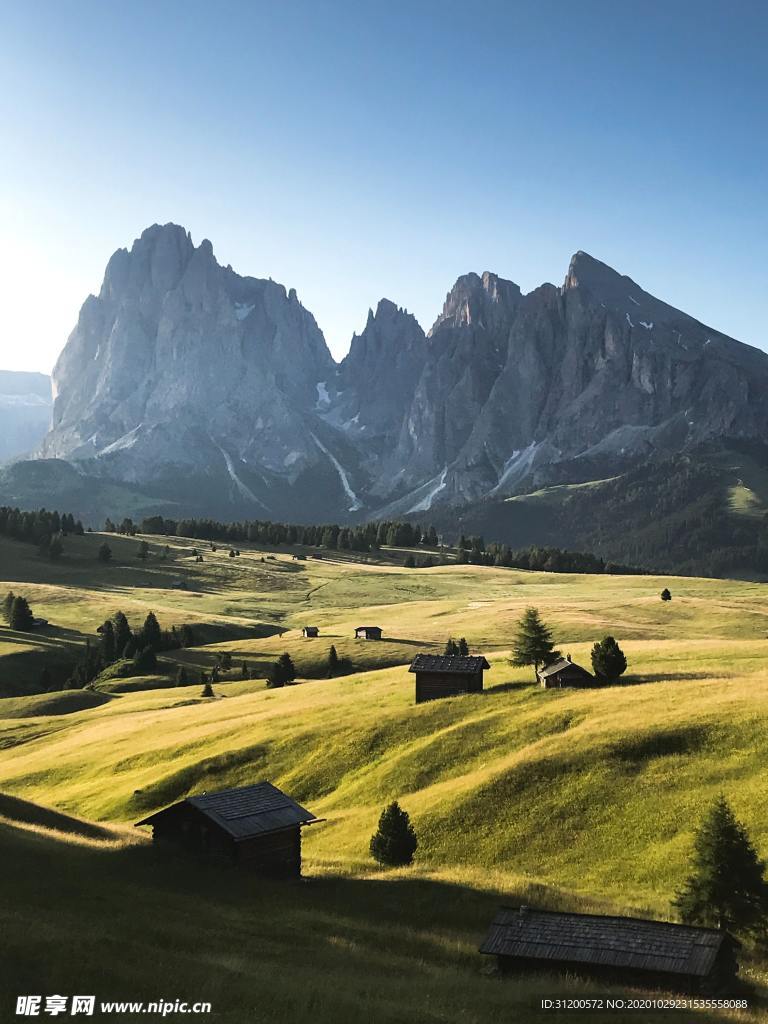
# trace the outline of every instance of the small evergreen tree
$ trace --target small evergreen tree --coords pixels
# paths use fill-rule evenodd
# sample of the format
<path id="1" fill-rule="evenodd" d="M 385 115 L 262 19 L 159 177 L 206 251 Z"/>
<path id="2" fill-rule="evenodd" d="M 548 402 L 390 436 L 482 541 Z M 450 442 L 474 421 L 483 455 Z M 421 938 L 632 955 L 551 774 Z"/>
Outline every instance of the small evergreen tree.
<path id="1" fill-rule="evenodd" d="M 331 645 L 328 655 L 327 666 L 327 670 L 328 678 L 334 678 L 340 673 L 340 661 L 335 646 Z"/>
<path id="2" fill-rule="evenodd" d="M 447 642 L 444 651 L 444 656 L 457 656 L 459 653 L 459 647 L 456 641 L 451 637 Z"/>
<path id="3" fill-rule="evenodd" d="M 407 812 L 394 800 L 381 814 L 376 832 L 372 837 L 370 843 L 370 852 L 377 862 L 386 866 L 401 866 L 411 864 L 418 845 L 416 834 Z"/>
<path id="4" fill-rule="evenodd" d="M 605 683 L 615 683 L 622 674 L 626 671 L 627 665 L 626 657 L 616 641 L 612 636 L 606 636 L 603 640 L 595 643 L 591 652 L 591 660 L 594 673 L 599 680 Z"/>
<path id="5" fill-rule="evenodd" d="M 124 659 L 129 660 L 133 659 L 137 651 L 137 646 L 134 638 L 132 636 L 126 644 L 121 653 L 121 658 Z"/>
<path id="6" fill-rule="evenodd" d="M 137 553 L 137 556 L 139 559 L 146 560 L 150 552 L 150 548 L 148 543 L 146 540 L 142 540 L 139 545 Z"/>
<path id="7" fill-rule="evenodd" d="M 768 885 L 764 876 L 765 864 L 758 857 L 744 826 L 735 817 L 725 797 L 721 795 L 705 816 L 695 834 L 691 873 L 672 903 L 683 922 L 736 931 L 757 932 L 764 930 L 768 914 Z"/>
<path id="8" fill-rule="evenodd" d="M 9 625 L 12 630 L 27 632 L 34 628 L 34 616 L 26 598 L 17 595 L 14 599 L 11 611 Z"/>
<path id="9" fill-rule="evenodd" d="M 13 605 L 15 598 L 13 591 L 9 591 L 3 602 L 2 611 L 3 618 L 6 623 L 10 623 L 11 616 Z"/>
<path id="10" fill-rule="evenodd" d="M 201 680 L 203 683 L 203 688 L 201 694 L 202 697 L 207 698 L 211 698 L 215 696 L 215 694 L 211 682 L 206 678 L 205 673 L 201 673 Z"/>
<path id="11" fill-rule="evenodd" d="M 114 626 L 111 620 L 107 620 L 103 625 L 101 631 L 101 653 L 102 659 L 105 665 L 110 665 L 116 660 L 117 654 L 117 650 Z"/>
<path id="12" fill-rule="evenodd" d="M 224 652 L 221 657 L 220 663 L 222 671 L 230 671 L 232 667 L 232 655 L 228 652 Z"/>
<path id="13" fill-rule="evenodd" d="M 133 640 L 133 635 L 126 617 L 122 611 L 118 611 L 113 617 L 113 626 L 114 630 L 116 651 L 122 654 L 129 642 Z"/>
<path id="14" fill-rule="evenodd" d="M 186 686 L 188 683 L 188 678 L 186 670 L 183 665 L 179 665 L 176 673 L 175 686 Z"/>
<path id="15" fill-rule="evenodd" d="M 151 610 L 146 617 L 141 632 L 141 643 L 145 646 L 150 646 L 156 651 L 160 650 L 162 646 L 162 632 L 158 620 Z"/>
<path id="16" fill-rule="evenodd" d="M 244 660 L 241 664 L 241 679 L 246 681 L 249 677 L 249 672 L 247 664 Z"/>
<path id="17" fill-rule="evenodd" d="M 458 652 L 460 656 L 465 656 L 465 657 L 469 655 L 469 648 L 466 639 L 463 637 L 461 637 L 458 642 Z"/>
<path id="18" fill-rule="evenodd" d="M 109 563 L 112 558 L 112 552 L 110 546 L 105 542 L 99 547 L 97 556 L 99 561 L 105 564 Z"/>
<path id="19" fill-rule="evenodd" d="M 671 592 L 668 588 L 664 588 L 661 592 L 660 596 L 662 601 L 666 602 L 671 600 L 672 598 Z"/>
<path id="20" fill-rule="evenodd" d="M 278 663 L 281 667 L 281 669 L 283 680 L 286 684 L 293 682 L 296 677 L 296 670 L 289 653 L 284 653 L 278 658 Z"/>
<path id="21" fill-rule="evenodd" d="M 513 640 L 513 655 L 511 661 L 513 665 L 520 667 L 533 664 L 535 671 L 535 677 L 538 681 L 538 670 L 540 665 L 549 665 L 559 657 L 559 652 L 555 650 L 551 631 L 541 620 L 538 610 L 533 607 L 528 607 L 518 623 L 518 630 Z"/>

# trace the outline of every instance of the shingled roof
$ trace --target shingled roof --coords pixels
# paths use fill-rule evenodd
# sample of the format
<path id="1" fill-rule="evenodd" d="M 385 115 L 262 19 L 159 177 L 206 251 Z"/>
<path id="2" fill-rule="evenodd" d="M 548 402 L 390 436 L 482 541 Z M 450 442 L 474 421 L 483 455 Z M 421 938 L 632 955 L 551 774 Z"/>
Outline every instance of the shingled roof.
<path id="1" fill-rule="evenodd" d="M 562 658 L 549 665 L 544 667 L 538 671 L 539 678 L 545 678 L 558 673 L 566 669 L 575 669 L 587 675 L 592 675 L 586 669 L 567 658 Z"/>
<path id="2" fill-rule="evenodd" d="M 711 970 L 726 934 L 717 930 L 635 918 L 544 911 L 525 908 L 502 908 L 498 912 L 480 949 L 481 953 L 512 957 L 535 961 L 552 961 L 593 966 L 622 968 L 705 978 Z"/>
<path id="3" fill-rule="evenodd" d="M 437 655 L 426 654 L 417 654 L 410 667 L 409 672 L 474 673 L 491 667 L 483 656 Z"/>
<path id="4" fill-rule="evenodd" d="M 299 825 L 305 825 L 318 821 L 317 817 L 298 804 L 269 782 L 261 782 L 252 785 L 193 796 L 161 810 L 136 823 L 138 825 L 154 824 L 156 820 L 184 804 L 190 805 L 199 811 L 236 840 L 241 840 Z"/>

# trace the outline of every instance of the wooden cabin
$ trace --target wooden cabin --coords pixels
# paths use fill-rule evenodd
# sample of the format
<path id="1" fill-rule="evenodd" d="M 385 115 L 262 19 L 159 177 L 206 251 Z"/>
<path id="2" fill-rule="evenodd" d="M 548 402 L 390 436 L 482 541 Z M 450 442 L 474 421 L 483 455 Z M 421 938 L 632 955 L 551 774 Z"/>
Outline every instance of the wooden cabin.
<path id="1" fill-rule="evenodd" d="M 302 635 L 306 638 L 315 638 L 319 636 L 319 627 L 315 626 L 305 626 L 302 630 Z"/>
<path id="2" fill-rule="evenodd" d="M 261 782 L 252 785 L 189 797 L 137 822 L 136 826 L 150 825 L 153 830 L 153 842 L 159 845 L 168 845 L 265 875 L 280 877 L 299 877 L 301 873 L 301 827 L 319 821 L 316 817 L 270 783 Z"/>
<path id="3" fill-rule="evenodd" d="M 594 686 L 596 681 L 592 674 L 571 660 L 569 655 L 549 665 L 538 670 L 537 674 L 540 684 L 543 688 L 586 687 Z"/>
<path id="4" fill-rule="evenodd" d="M 524 907 L 500 908 L 480 949 L 481 953 L 495 956 L 501 973 L 535 969 L 581 975 L 608 982 L 690 992 L 723 992 L 733 988 L 738 968 L 735 951 L 739 944 L 726 931 L 637 918 L 545 911 Z"/>
<path id="5" fill-rule="evenodd" d="M 358 626 L 355 630 L 354 635 L 356 639 L 377 640 L 382 639 L 382 629 L 377 626 Z"/>
<path id="6" fill-rule="evenodd" d="M 420 703 L 436 699 L 463 694 L 483 692 L 483 672 L 491 667 L 483 656 L 472 656 L 417 654 L 408 671 L 415 674 L 415 703 Z"/>

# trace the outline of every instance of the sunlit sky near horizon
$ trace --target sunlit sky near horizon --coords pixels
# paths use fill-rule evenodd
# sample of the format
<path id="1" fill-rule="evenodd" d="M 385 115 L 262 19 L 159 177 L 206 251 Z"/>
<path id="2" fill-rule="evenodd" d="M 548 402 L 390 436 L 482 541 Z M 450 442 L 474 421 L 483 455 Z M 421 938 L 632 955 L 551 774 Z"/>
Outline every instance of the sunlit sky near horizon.
<path id="1" fill-rule="evenodd" d="M 634 278 L 644 288 L 727 334 L 767 349 L 764 278 L 768 229 L 768 6 L 765 2 L 693 0 L 483 2 L 259 2 L 69 3 L 0 0 L 0 368 L 50 371 L 88 293 L 98 291 L 108 257 L 154 222 L 176 221 L 189 229 L 196 244 L 208 237 L 221 264 L 295 288 L 339 359 L 381 296 L 407 307 L 428 329 L 457 275 L 490 269 L 530 290 L 546 280 L 561 283 L 571 254 L 581 248 Z"/>

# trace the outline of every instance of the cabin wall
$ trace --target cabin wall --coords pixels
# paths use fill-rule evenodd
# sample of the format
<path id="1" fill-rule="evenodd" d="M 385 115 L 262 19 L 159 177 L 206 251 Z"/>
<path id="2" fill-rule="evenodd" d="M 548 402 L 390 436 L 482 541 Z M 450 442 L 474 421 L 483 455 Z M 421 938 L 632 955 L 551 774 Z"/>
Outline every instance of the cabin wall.
<path id="1" fill-rule="evenodd" d="M 541 684 L 545 688 L 560 688 L 564 687 L 585 688 L 594 684 L 594 679 L 587 673 L 581 670 L 575 668 L 573 669 L 564 669 L 553 676 L 545 677 Z"/>
<path id="2" fill-rule="evenodd" d="M 431 700 L 469 693 L 481 692 L 483 688 L 483 677 L 481 671 L 476 673 L 436 672 L 416 672 L 416 704 Z"/>
<path id="3" fill-rule="evenodd" d="M 503 975 L 540 974 L 565 974 L 588 980 L 592 979 L 608 984 L 615 984 L 624 987 L 629 986 L 689 994 L 696 994 L 702 990 L 704 980 L 685 974 L 638 970 L 626 967 L 620 968 L 593 963 L 581 963 L 544 959 L 538 960 L 531 958 L 503 956 L 497 956 L 498 969 Z"/>
<path id="4" fill-rule="evenodd" d="M 300 827 L 296 827 L 242 841 L 237 844 L 237 864 L 242 868 L 264 874 L 279 877 L 299 877 L 301 873 L 301 834 Z"/>
<path id="5" fill-rule="evenodd" d="M 160 844 L 169 844 L 183 849 L 188 852 L 232 863 L 235 859 L 236 853 L 234 840 L 230 836 L 192 808 L 179 807 L 173 815 L 169 815 L 153 824 L 153 842 Z"/>

